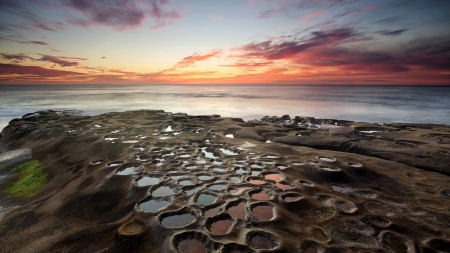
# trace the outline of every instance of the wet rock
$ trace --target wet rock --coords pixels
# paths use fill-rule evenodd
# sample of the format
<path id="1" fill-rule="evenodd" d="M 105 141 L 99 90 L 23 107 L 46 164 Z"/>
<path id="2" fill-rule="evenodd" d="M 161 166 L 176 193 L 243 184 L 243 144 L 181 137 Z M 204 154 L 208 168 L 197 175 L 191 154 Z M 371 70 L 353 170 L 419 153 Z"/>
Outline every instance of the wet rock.
<path id="1" fill-rule="evenodd" d="M 0 170 L 2 170 L 10 167 L 16 164 L 27 161 L 32 159 L 32 152 L 30 148 L 25 148 L 21 149 L 13 150 L 2 153 L 0 153 Z"/>

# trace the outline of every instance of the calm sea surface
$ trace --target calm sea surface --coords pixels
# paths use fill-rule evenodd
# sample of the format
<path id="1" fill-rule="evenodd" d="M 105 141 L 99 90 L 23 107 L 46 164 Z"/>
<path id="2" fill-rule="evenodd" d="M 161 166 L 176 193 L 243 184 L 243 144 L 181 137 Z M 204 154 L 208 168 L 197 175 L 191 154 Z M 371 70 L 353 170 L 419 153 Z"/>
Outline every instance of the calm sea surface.
<path id="1" fill-rule="evenodd" d="M 0 129 L 6 126 L 11 119 L 20 117 L 34 111 L 51 109 L 55 110 L 66 109 L 81 110 L 87 115 L 94 115 L 114 111 L 122 111 L 142 109 L 161 109 L 167 112 L 183 112 L 193 115 L 203 115 L 218 114 L 224 117 L 239 117 L 245 120 L 258 119 L 266 115 L 273 116 L 281 116 L 287 113 L 291 116 L 310 116 L 318 118 L 325 118 L 342 119 L 375 123 L 409 122 L 414 123 L 441 123 L 450 124 L 450 87 L 436 86 L 317 86 L 244 85 L 174 86 L 170 85 L 156 86 L 105 86 L 0 86 Z"/>

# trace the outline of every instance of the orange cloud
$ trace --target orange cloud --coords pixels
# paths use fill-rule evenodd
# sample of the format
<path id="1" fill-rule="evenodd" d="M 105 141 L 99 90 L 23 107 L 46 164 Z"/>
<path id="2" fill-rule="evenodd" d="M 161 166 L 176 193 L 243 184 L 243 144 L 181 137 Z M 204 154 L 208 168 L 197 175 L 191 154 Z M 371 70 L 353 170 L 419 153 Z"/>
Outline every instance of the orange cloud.
<path id="1" fill-rule="evenodd" d="M 204 61 L 209 59 L 215 57 L 219 56 L 222 52 L 222 50 L 215 49 L 209 53 L 201 55 L 199 54 L 194 54 L 190 56 L 184 58 L 173 67 L 175 68 L 179 68 L 188 67 L 194 64 L 199 61 Z"/>

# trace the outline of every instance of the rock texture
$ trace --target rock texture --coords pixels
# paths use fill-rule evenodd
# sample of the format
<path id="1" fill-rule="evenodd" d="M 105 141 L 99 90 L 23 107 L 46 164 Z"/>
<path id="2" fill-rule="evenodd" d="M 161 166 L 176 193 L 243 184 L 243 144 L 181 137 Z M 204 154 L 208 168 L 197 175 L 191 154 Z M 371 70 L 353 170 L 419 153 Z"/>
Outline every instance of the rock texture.
<path id="1" fill-rule="evenodd" d="M 44 164 L 49 180 L 37 196 L 30 199 L 17 199 L 10 205 L 20 205 L 0 221 L 1 252 L 450 252 L 450 218 L 450 127 L 445 125 L 401 124 L 382 125 L 306 117 L 266 117 L 257 121 L 245 122 L 240 119 L 167 113 L 163 111 L 143 110 L 82 117 L 76 112 L 45 111 L 26 115 L 21 119 L 14 119 L 4 130 L 0 142 L 12 149 L 31 148 L 34 157 Z"/>
<path id="2" fill-rule="evenodd" d="M 30 148 L 22 148 L 24 149 L 20 149 L 9 151 L 7 151 L 3 153 L 0 153 L 0 171 L 12 166 L 13 165 L 32 159 L 32 152 Z"/>

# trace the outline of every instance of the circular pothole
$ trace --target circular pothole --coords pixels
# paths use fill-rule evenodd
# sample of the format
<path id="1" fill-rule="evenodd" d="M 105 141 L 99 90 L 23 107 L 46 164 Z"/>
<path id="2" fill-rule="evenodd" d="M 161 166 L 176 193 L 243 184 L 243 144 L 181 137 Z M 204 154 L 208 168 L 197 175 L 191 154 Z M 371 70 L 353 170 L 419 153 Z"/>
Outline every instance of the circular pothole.
<path id="1" fill-rule="evenodd" d="M 246 238 L 247 244 L 253 248 L 258 249 L 273 249 L 279 246 L 280 241 L 279 238 L 272 234 L 267 232 L 258 230 L 254 230 L 247 233 Z"/>

